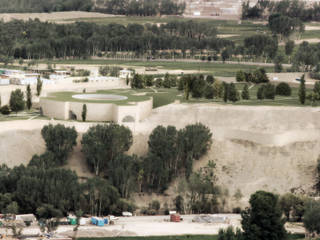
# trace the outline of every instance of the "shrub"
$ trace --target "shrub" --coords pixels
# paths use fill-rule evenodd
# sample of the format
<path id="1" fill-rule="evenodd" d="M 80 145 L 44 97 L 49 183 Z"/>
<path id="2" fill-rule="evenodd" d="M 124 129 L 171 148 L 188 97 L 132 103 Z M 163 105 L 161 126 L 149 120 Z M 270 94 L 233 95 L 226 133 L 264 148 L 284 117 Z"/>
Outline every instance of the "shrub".
<path id="1" fill-rule="evenodd" d="M 213 99 L 214 95 L 214 89 L 212 85 L 207 85 L 207 88 L 206 86 L 204 94 L 206 99 Z"/>
<path id="2" fill-rule="evenodd" d="M 178 81 L 178 89 L 179 91 L 183 91 L 184 89 L 184 79 L 181 77 Z"/>
<path id="3" fill-rule="evenodd" d="M 245 73 L 241 70 L 237 72 L 236 75 L 236 81 L 238 82 L 242 82 L 246 81 L 246 77 Z"/>
<path id="4" fill-rule="evenodd" d="M 276 95 L 287 96 L 291 96 L 291 88 L 288 83 L 282 82 L 278 84 L 276 88 Z"/>
<path id="5" fill-rule="evenodd" d="M 269 83 L 265 85 L 265 98 L 268 99 L 273 99 L 274 101 L 275 95 L 275 86 L 272 84 Z"/>
<path id="6" fill-rule="evenodd" d="M 249 88 L 247 84 L 245 84 L 241 95 L 243 100 L 249 100 L 250 99 Z"/>
<path id="7" fill-rule="evenodd" d="M 262 100 L 265 98 L 265 85 L 261 85 L 258 89 L 257 94 L 257 99 Z"/>
<path id="8" fill-rule="evenodd" d="M 9 115 L 10 114 L 10 110 L 8 105 L 5 105 L 1 107 L 0 110 L 1 114 L 5 115 Z"/>
<path id="9" fill-rule="evenodd" d="M 155 82 L 155 86 L 158 88 L 161 88 L 162 86 L 162 82 L 163 82 L 161 78 L 157 78 Z"/>
<path id="10" fill-rule="evenodd" d="M 211 75 L 207 75 L 206 80 L 207 83 L 209 84 L 213 84 L 215 80 L 213 76 Z"/>
<path id="11" fill-rule="evenodd" d="M 177 85 L 177 77 L 175 76 L 171 76 L 170 79 L 170 86 L 172 87 L 176 87 Z"/>
<path id="12" fill-rule="evenodd" d="M 16 112 L 24 110 L 25 106 L 24 96 L 23 92 L 19 89 L 16 90 L 11 92 L 9 104 L 12 111 Z"/>
<path id="13" fill-rule="evenodd" d="M 242 210 L 241 209 L 240 207 L 237 207 L 233 208 L 232 212 L 235 214 L 240 214 Z"/>
<path id="14" fill-rule="evenodd" d="M 160 207 L 160 202 L 157 200 L 153 200 L 151 203 L 150 208 L 156 211 L 159 211 Z"/>

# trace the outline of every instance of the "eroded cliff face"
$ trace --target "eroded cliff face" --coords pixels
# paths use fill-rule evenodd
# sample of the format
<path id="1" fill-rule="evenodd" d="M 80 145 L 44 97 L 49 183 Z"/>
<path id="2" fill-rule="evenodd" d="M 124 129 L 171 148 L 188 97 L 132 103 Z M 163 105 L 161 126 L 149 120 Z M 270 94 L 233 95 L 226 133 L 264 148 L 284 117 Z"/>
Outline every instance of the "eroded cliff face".
<path id="1" fill-rule="evenodd" d="M 148 150 L 147 144 L 149 135 L 156 126 L 161 125 L 165 126 L 172 125 L 180 129 L 189 124 L 200 122 L 208 126 L 213 134 L 213 145 L 207 155 L 194 164 L 195 169 L 205 166 L 209 160 L 214 160 L 217 165 L 216 172 L 219 185 L 228 190 L 227 199 L 228 197 L 227 207 L 246 206 L 248 199 L 253 192 L 263 189 L 281 194 L 289 192 L 308 193 L 313 190 L 316 164 L 320 153 L 320 109 L 305 107 L 258 107 L 236 106 L 225 106 L 209 104 L 172 104 L 154 110 L 150 117 L 138 124 L 129 126 L 134 134 L 134 143 L 129 152 L 143 156 Z M 42 127 L 49 123 L 58 123 L 57 121 L 32 120 L 28 121 L 0 122 L 0 163 L 5 163 L 11 167 L 22 163 L 27 165 L 33 154 L 40 154 L 46 149 L 40 133 Z M 80 142 L 70 157 L 68 167 L 78 172 L 79 176 L 90 176 L 81 148 Z M 75 126 L 79 134 L 79 143 L 82 135 L 93 123 L 67 122 L 59 122 L 71 126 Z M 176 195 L 177 181 L 167 191 L 168 197 L 161 196 L 162 201 L 172 202 L 172 198 Z M 144 205 L 156 196 L 145 195 L 136 198 L 138 205 Z M 233 196 L 238 191 L 244 196 L 240 199 L 236 200 Z"/>

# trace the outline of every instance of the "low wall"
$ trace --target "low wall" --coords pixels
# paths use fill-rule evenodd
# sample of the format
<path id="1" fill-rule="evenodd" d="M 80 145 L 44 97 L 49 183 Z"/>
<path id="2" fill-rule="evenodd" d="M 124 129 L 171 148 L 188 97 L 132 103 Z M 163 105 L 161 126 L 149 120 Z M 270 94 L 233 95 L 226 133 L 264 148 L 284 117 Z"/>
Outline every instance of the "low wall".
<path id="1" fill-rule="evenodd" d="M 95 121 L 99 122 L 104 121 L 112 121 L 117 123 L 130 122 L 138 122 L 144 119 L 149 116 L 152 110 L 153 104 L 153 99 L 151 98 L 148 100 L 141 102 L 134 102 L 129 105 L 118 105 L 111 103 L 95 103 L 73 102 L 64 102 L 52 100 L 53 99 L 40 98 L 40 106 L 42 110 L 44 116 L 57 119 L 66 120 L 71 120 L 73 115 L 78 120 L 82 120 L 82 113 L 83 105 L 86 104 L 87 108 L 87 112 L 86 121 Z"/>

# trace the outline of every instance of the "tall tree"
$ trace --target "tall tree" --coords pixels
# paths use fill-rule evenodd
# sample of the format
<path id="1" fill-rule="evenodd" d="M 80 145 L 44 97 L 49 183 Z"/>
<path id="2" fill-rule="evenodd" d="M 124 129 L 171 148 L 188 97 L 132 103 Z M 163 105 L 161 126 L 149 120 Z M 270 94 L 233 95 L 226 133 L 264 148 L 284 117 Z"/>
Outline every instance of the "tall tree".
<path id="1" fill-rule="evenodd" d="M 229 95 L 228 97 L 230 101 L 235 102 L 239 100 L 239 94 L 236 88 L 234 83 L 230 83 L 229 88 Z"/>
<path id="2" fill-rule="evenodd" d="M 306 96 L 305 78 L 305 75 L 303 74 L 300 80 L 299 93 L 298 91 L 299 99 L 300 102 L 303 106 L 305 104 Z"/>
<path id="3" fill-rule="evenodd" d="M 36 88 L 37 92 L 37 96 L 40 96 L 41 94 L 42 88 L 42 84 L 43 84 L 41 80 L 40 75 L 39 75 L 37 79 L 37 83 Z"/>
<path id="4" fill-rule="evenodd" d="M 30 110 L 32 106 L 32 96 L 30 84 L 28 84 L 27 87 L 26 91 L 27 101 L 26 100 L 27 109 Z"/>
<path id="5" fill-rule="evenodd" d="M 66 164 L 68 157 L 68 156 L 72 151 L 74 146 L 76 145 L 77 133 L 74 127 L 70 128 L 71 127 L 65 127 L 64 125 L 60 124 L 54 125 L 50 124 L 48 125 L 43 127 L 41 131 L 42 136 L 46 144 L 47 150 L 53 153 L 55 157 L 56 163 L 56 164 L 61 166 L 62 165 Z"/>
<path id="6" fill-rule="evenodd" d="M 82 121 L 85 122 L 86 121 L 87 113 L 87 106 L 88 105 L 84 104 L 82 110 L 82 115 L 81 113 L 82 119 Z"/>
<path id="7" fill-rule="evenodd" d="M 249 89 L 248 84 L 245 84 L 243 88 L 243 90 L 241 94 L 243 100 L 249 100 L 250 98 Z"/>
<path id="8" fill-rule="evenodd" d="M 225 82 L 223 82 L 223 98 L 224 102 L 227 102 L 229 98 L 229 84 Z"/>

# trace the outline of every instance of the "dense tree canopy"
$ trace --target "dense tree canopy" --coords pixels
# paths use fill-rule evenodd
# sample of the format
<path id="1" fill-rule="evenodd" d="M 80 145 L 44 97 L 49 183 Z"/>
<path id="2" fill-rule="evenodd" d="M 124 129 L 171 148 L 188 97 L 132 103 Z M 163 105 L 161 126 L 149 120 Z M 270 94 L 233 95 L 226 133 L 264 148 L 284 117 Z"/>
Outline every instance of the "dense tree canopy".
<path id="1" fill-rule="evenodd" d="M 287 234 L 284 226 L 285 222 L 282 218 L 282 213 L 279 206 L 278 197 L 271 193 L 262 191 L 258 191 L 250 197 L 250 207 L 240 215 L 242 215 L 242 220 L 241 222 L 243 231 L 244 239 L 249 240 L 263 240 L 267 239 L 274 240 L 282 240 L 286 239 Z"/>
<path id="2" fill-rule="evenodd" d="M 148 51 L 154 51 L 178 49 L 185 51 L 192 48 L 199 49 L 206 49 L 219 50 L 228 45 L 235 45 L 230 40 L 216 38 L 217 31 L 214 25 L 210 23 L 199 23 L 195 21 L 172 21 L 166 24 L 160 26 L 148 24 L 145 25 L 133 24 L 124 25 L 113 23 L 106 25 L 98 25 L 94 23 L 82 22 L 77 22 L 73 24 L 57 24 L 45 22 L 41 22 L 37 19 L 24 22 L 16 20 L 4 23 L 0 21 L 0 55 L 6 57 L 10 57 L 26 59 L 51 58 L 84 57 L 96 55 L 103 52 L 129 51 L 140 55 Z"/>
<path id="3" fill-rule="evenodd" d="M 121 125 L 115 124 L 110 124 L 106 125 L 97 125 L 92 127 L 84 134 L 81 142 L 82 144 L 82 150 L 86 156 L 87 162 L 97 176 L 102 175 L 107 175 L 108 169 L 108 163 L 125 152 L 128 151 L 131 146 L 133 141 L 132 136 L 131 130 Z"/>

